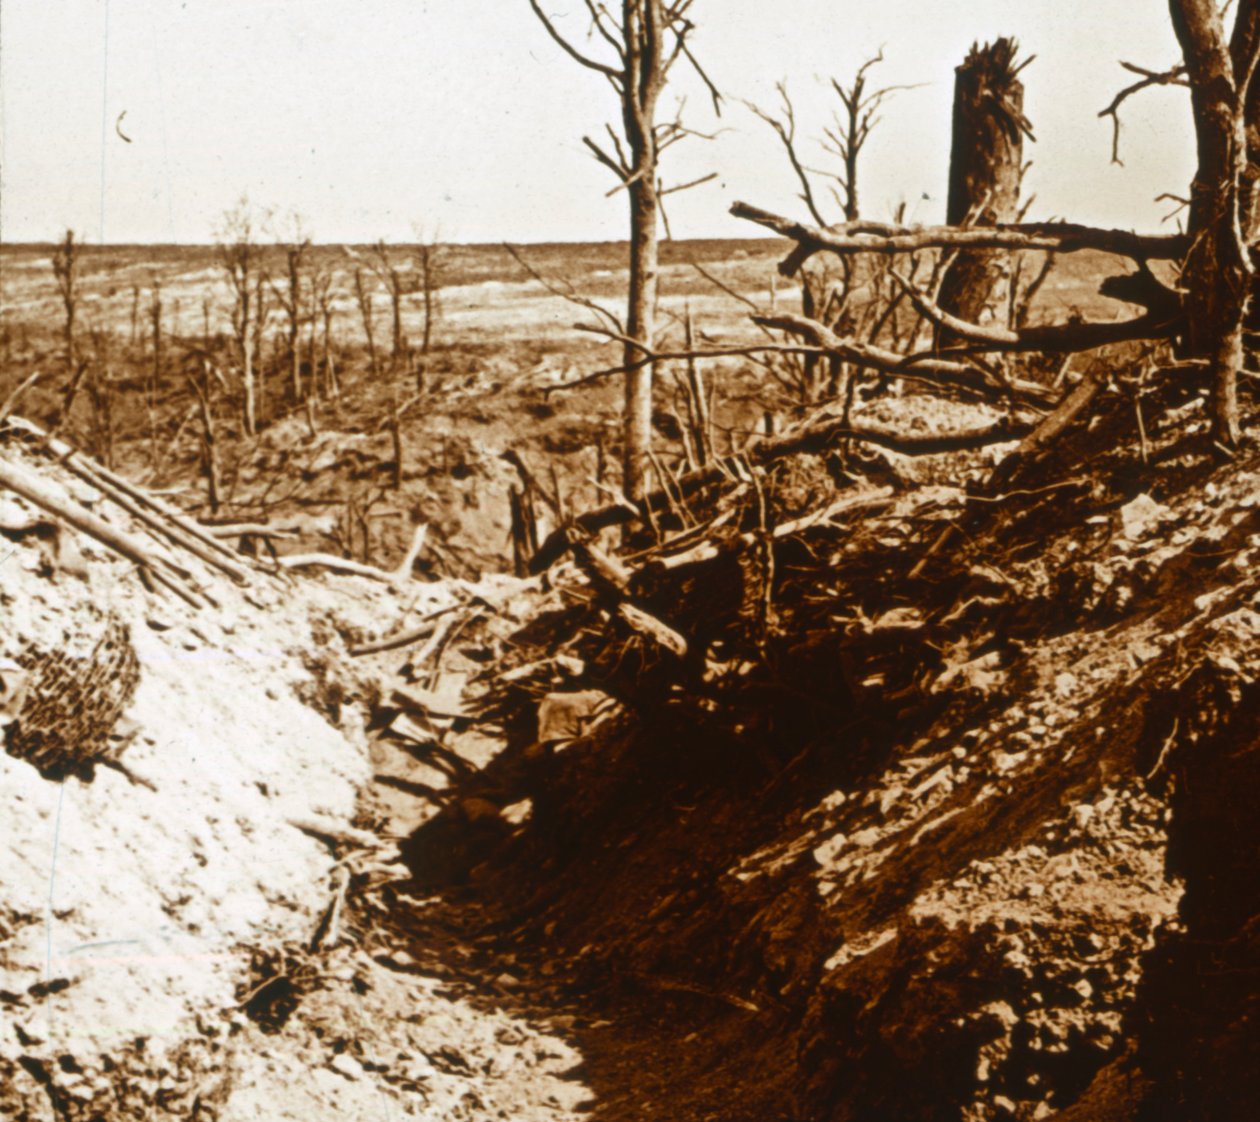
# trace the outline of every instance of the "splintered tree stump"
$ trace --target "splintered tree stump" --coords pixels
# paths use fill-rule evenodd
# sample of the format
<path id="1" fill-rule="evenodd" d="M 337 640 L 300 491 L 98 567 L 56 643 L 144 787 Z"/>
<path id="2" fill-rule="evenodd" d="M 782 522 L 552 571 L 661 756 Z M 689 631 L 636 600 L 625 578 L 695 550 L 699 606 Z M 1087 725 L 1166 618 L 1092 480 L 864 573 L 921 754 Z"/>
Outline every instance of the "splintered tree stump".
<path id="1" fill-rule="evenodd" d="M 1017 221 L 1024 137 L 1032 132 L 1023 112 L 1023 86 L 1017 77 L 1024 64 L 1016 64 L 1017 45 L 1013 39 L 1000 38 L 992 44 L 974 45 L 965 62 L 956 69 L 947 217 L 949 226 L 989 226 Z M 1003 322 L 998 311 L 1009 304 L 1010 254 L 1000 250 L 960 250 L 943 275 L 938 302 L 941 309 L 970 323 Z M 939 347 L 958 341 L 955 334 L 942 327 L 936 336 Z"/>

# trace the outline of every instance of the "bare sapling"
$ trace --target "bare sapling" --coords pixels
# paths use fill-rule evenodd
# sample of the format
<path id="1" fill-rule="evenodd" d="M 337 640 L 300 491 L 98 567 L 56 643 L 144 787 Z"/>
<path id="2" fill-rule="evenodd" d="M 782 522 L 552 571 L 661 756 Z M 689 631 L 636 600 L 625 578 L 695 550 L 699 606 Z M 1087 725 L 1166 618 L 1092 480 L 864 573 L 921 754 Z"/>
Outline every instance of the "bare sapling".
<path id="1" fill-rule="evenodd" d="M 88 373 L 86 385 L 91 408 L 91 440 L 94 457 L 111 470 L 115 465 L 115 390 L 112 367 L 111 336 L 105 328 L 92 327 L 89 333 L 92 349 L 91 359 L 87 363 Z"/>
<path id="2" fill-rule="evenodd" d="M 359 310 L 367 347 L 371 374 L 374 382 L 378 380 L 380 371 L 379 362 L 375 338 L 373 300 L 374 278 L 370 271 L 360 266 L 356 266 L 352 273 L 355 298 Z"/>
<path id="3" fill-rule="evenodd" d="M 214 405 L 218 383 L 218 374 L 208 356 L 203 353 L 199 358 L 198 365 L 187 373 L 187 380 L 196 400 L 200 422 L 199 439 L 199 466 L 207 488 L 207 501 L 212 514 L 219 512 L 222 501 L 222 480 L 220 464 L 218 435 Z"/>
<path id="4" fill-rule="evenodd" d="M 862 155 L 880 119 L 881 110 L 892 95 L 913 86 L 872 86 L 871 70 L 884 61 L 882 51 L 862 62 L 847 85 L 832 77 L 828 82 L 839 104 L 817 143 L 830 162 L 817 162 L 801 149 L 794 106 L 785 81 L 777 84 L 780 106 L 774 113 L 747 102 L 748 108 L 775 132 L 799 189 L 798 197 L 815 223 L 826 228 L 836 220 L 858 223 Z M 800 269 L 802 315 L 843 338 L 899 344 L 914 317 L 882 261 L 851 256 L 816 258 Z M 839 356 L 814 353 L 767 356 L 766 370 L 791 399 L 806 405 L 837 399 L 849 408 L 862 366 Z M 912 274 L 934 266 L 915 255 L 909 264 Z"/>
<path id="5" fill-rule="evenodd" d="M 391 327 L 391 367 L 396 372 L 408 366 L 409 346 L 404 327 L 403 309 L 405 297 L 415 290 L 415 279 L 395 259 L 389 248 L 383 239 L 377 242 L 374 248 L 370 266 L 385 289 L 390 301 Z"/>
<path id="6" fill-rule="evenodd" d="M 323 375 L 323 394 L 335 401 L 340 398 L 340 388 L 336 368 L 336 358 L 333 343 L 333 324 L 336 314 L 333 270 L 327 266 L 316 270 L 313 276 L 313 297 L 317 315 L 312 317 L 312 347 L 317 323 L 320 331 L 320 369 Z"/>
<path id="7" fill-rule="evenodd" d="M 67 229 L 63 239 L 54 250 L 52 261 L 53 272 L 64 313 L 63 332 L 65 344 L 66 368 L 71 378 L 75 377 L 78 367 L 76 324 L 78 310 L 81 298 L 81 262 L 82 246 L 76 242 L 73 230 Z"/>
<path id="8" fill-rule="evenodd" d="M 311 270 L 312 242 L 303 227 L 301 217 L 294 215 L 286 234 L 276 240 L 283 259 L 284 273 L 278 282 L 271 285 L 271 292 L 282 313 L 284 326 L 285 361 L 289 374 L 289 393 L 294 404 L 301 404 L 309 388 L 303 385 L 301 338 L 303 327 L 314 320 Z"/>
<path id="9" fill-rule="evenodd" d="M 156 465 L 158 458 L 157 417 L 158 394 L 160 389 L 164 351 L 163 328 L 163 307 L 161 282 L 155 275 L 152 279 L 149 302 L 147 310 L 150 323 L 151 349 L 151 361 L 147 366 L 146 389 L 146 411 L 149 436 L 151 465 Z"/>
<path id="10" fill-rule="evenodd" d="M 440 293 L 444 268 L 444 248 L 436 239 L 422 236 L 418 242 L 415 251 L 415 264 L 418 277 L 418 288 L 422 299 L 423 323 L 419 360 L 416 364 L 416 392 L 424 392 L 426 387 L 427 361 L 432 346 L 435 329 L 441 314 Z"/>

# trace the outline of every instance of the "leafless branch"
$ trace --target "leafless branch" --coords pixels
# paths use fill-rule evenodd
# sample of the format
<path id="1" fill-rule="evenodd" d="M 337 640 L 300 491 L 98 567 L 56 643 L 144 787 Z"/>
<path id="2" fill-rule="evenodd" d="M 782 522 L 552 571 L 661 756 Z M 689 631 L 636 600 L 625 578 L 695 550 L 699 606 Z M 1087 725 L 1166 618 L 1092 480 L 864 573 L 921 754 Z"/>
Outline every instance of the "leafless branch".
<path id="1" fill-rule="evenodd" d="M 939 353 L 960 354 L 972 351 L 1007 351 L 1059 353 L 1089 350 L 1111 343 L 1168 336 L 1177 317 L 1149 313 L 1134 319 L 1114 322 L 1070 322 L 1065 324 L 1043 325 L 1015 330 L 998 325 L 979 325 L 950 314 L 935 304 L 896 271 L 890 273 L 904 290 L 919 311 L 935 325 L 966 340 L 969 346 L 949 349 Z M 911 356 L 905 361 L 914 363 L 918 356 Z"/>
<path id="2" fill-rule="evenodd" d="M 582 142 L 593 154 L 597 161 L 612 171 L 620 180 L 619 186 L 608 193 L 611 194 L 628 184 L 632 179 L 632 174 L 629 168 L 609 155 L 592 139 L 588 136 L 582 136 Z"/>
<path id="3" fill-rule="evenodd" d="M 1004 384 L 976 366 L 932 356 L 906 356 L 879 346 L 841 337 L 821 323 L 802 315 L 753 316 L 754 322 L 804 338 L 827 353 L 864 366 L 898 376 L 911 376 L 942 385 L 965 390 L 993 399 L 1009 397 L 1021 403 L 1034 406 L 1044 406 L 1053 396 L 1053 391 L 1032 382 L 1012 381 Z"/>
<path id="4" fill-rule="evenodd" d="M 717 177 L 718 172 L 713 172 L 706 175 L 685 183 L 664 188 L 659 192 L 662 197 L 684 191 L 711 181 Z"/>
<path id="5" fill-rule="evenodd" d="M 779 138 L 791 167 L 801 187 L 799 198 L 804 202 L 811 216 L 820 227 L 828 225 L 817 204 L 807 170 L 800 160 L 796 144 L 796 124 L 794 108 L 784 80 L 775 84 L 781 103 L 781 118 L 771 114 L 750 101 L 744 101 L 746 107 L 773 130 Z"/>
<path id="6" fill-rule="evenodd" d="M 812 254 L 824 251 L 843 255 L 861 252 L 884 254 L 910 253 L 931 248 L 1017 249 L 1065 252 L 1094 249 L 1137 259 L 1176 259 L 1182 257 L 1190 244 L 1184 235 L 1142 235 L 1129 231 L 1085 226 L 1066 222 L 1005 224 L 988 227 L 908 226 L 861 221 L 824 229 L 791 220 L 738 201 L 730 209 L 732 216 L 749 220 L 795 241 L 798 246 L 779 267 L 782 274 L 792 276 Z"/>
<path id="7" fill-rule="evenodd" d="M 1121 60 L 1120 65 L 1127 70 L 1140 76 L 1139 80 L 1119 91 L 1108 106 L 1099 112 L 1098 117 L 1103 118 L 1108 117 L 1112 118 L 1113 136 L 1111 162 L 1122 167 L 1123 163 L 1119 156 L 1119 148 L 1121 129 L 1119 109 L 1128 98 L 1145 89 L 1157 85 L 1189 87 L 1185 66 L 1181 64 L 1175 65 L 1164 71 L 1154 71 Z"/>
<path id="8" fill-rule="evenodd" d="M 590 299 L 582 296 L 569 286 L 549 279 L 532 266 L 515 247 L 507 243 L 503 243 L 503 247 L 526 272 L 529 276 L 540 284 L 551 294 L 587 310 L 611 324 L 615 331 L 624 332 L 622 321 L 612 312 Z"/>
<path id="9" fill-rule="evenodd" d="M 616 84 L 620 83 L 621 75 L 615 68 L 591 58 L 584 54 L 571 44 L 557 29 L 552 21 L 543 11 L 537 0 L 529 0 L 531 8 L 550 36 L 567 54 L 583 66 L 604 75 Z"/>

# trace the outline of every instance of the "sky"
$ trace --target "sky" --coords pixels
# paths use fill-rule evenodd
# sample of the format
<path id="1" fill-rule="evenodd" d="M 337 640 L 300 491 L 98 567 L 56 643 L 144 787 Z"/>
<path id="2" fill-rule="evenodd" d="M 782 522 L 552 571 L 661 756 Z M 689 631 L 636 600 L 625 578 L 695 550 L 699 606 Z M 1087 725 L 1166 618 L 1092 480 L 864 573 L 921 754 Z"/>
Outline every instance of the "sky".
<path id="1" fill-rule="evenodd" d="M 92 242 L 207 242 L 238 198 L 287 220 L 296 213 L 317 242 L 433 239 L 452 242 L 613 240 L 626 236 L 625 194 L 605 195 L 614 182 L 580 141 L 616 119 L 615 94 L 602 77 L 573 63 L 548 37 L 523 0 L 0 0 L 0 241 L 50 240 L 70 228 Z M 687 125 L 717 139 L 688 141 L 667 153 L 666 185 L 717 172 L 712 182 L 669 198 L 671 227 L 676 237 L 741 237 L 761 231 L 726 214 L 734 200 L 805 218 L 775 137 L 743 104 L 776 105 L 775 83 L 785 79 L 796 106 L 802 153 L 812 167 L 828 161 L 815 142 L 836 104 L 827 79 L 848 80 L 859 63 L 882 49 L 885 60 L 871 74 L 878 84 L 913 86 L 892 96 L 863 158 L 862 215 L 886 220 L 903 201 L 913 222 L 943 221 L 953 72 L 973 42 L 1012 34 L 1035 60 L 1025 72 L 1025 110 L 1037 133 L 1026 187 L 1037 198 L 1029 215 L 1156 231 L 1170 208 L 1160 193 L 1184 194 L 1193 170 L 1193 138 L 1186 90 L 1148 89 L 1124 108 L 1123 167 L 1111 165 L 1111 130 L 1097 114 L 1130 79 L 1120 59 L 1162 70 L 1180 57 L 1163 0 L 696 0 L 694 51 L 727 99 L 719 120 L 694 77 L 680 71 L 664 102 L 668 111 L 682 98 Z M 562 28 L 590 52 L 581 0 L 542 0 Z"/>

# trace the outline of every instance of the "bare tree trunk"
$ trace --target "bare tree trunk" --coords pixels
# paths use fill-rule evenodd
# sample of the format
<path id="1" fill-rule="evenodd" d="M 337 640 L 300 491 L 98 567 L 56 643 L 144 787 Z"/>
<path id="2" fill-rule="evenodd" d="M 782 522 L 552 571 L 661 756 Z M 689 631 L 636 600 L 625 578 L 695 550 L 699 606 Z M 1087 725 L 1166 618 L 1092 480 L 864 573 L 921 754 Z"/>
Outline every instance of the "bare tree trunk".
<path id="1" fill-rule="evenodd" d="M 163 309 L 160 284 L 155 277 L 148 310 L 151 321 L 153 353 L 146 390 L 146 405 L 151 464 L 157 465 L 159 454 L 157 436 L 157 397 L 160 384 L 163 354 L 162 317 Z M 137 301 L 140 286 L 136 286 Z"/>
<path id="2" fill-rule="evenodd" d="M 400 491 L 403 485 L 404 477 L 404 452 L 401 427 L 401 418 L 399 405 L 396 396 L 391 408 L 390 428 L 392 447 L 394 458 L 392 473 L 392 483 L 394 491 Z"/>
<path id="3" fill-rule="evenodd" d="M 632 498 L 644 494 L 651 439 L 653 365 L 648 359 L 653 345 L 658 279 L 658 221 L 662 195 L 707 182 L 710 177 L 663 189 L 657 177 L 660 151 L 691 134 L 678 118 L 671 122 L 656 121 L 659 99 L 666 86 L 672 64 L 685 58 L 709 91 L 716 111 L 720 111 L 721 95 L 696 60 L 687 43 L 695 27 L 689 15 L 692 0 L 621 0 L 619 23 L 609 5 L 586 2 L 591 19 L 591 40 L 612 48 L 606 62 L 590 56 L 559 32 L 539 0 L 529 0 L 530 6 L 553 40 L 577 63 L 604 76 L 617 92 L 621 113 L 621 136 L 610 127 L 611 147 L 606 149 L 588 135 L 582 141 L 598 161 L 615 174 L 627 193 L 630 210 L 629 288 L 623 361 L 626 371 L 623 464 L 623 491 Z"/>
<path id="4" fill-rule="evenodd" d="M 379 376 L 379 365 L 375 340 L 371 294 L 365 283 L 362 269 L 355 268 L 353 276 L 356 299 L 360 310 L 369 356 L 371 372 L 374 380 Z"/>
<path id="5" fill-rule="evenodd" d="M 202 379 L 200 383 L 190 374 L 189 379 L 197 399 L 202 423 L 201 440 L 201 467 L 207 481 L 207 497 L 211 512 L 216 514 L 220 507 L 222 493 L 216 428 L 214 419 L 212 398 L 213 382 L 208 362 L 202 359 Z"/>
<path id="6" fill-rule="evenodd" d="M 623 100 L 623 124 L 631 157 L 632 179 L 627 188 L 630 210 L 630 267 L 626 333 L 633 342 L 627 342 L 623 353 L 627 370 L 625 392 L 623 491 L 633 499 L 646 492 L 646 472 L 651 444 L 653 364 L 641 362 L 645 351 L 653 345 L 658 282 L 658 156 L 655 127 L 657 101 L 664 83 L 663 56 L 664 15 L 661 0 L 622 0 L 625 55 Z"/>
<path id="7" fill-rule="evenodd" d="M 332 344 L 332 320 L 334 312 L 330 301 L 323 306 L 321 313 L 323 321 L 322 344 L 322 352 L 325 375 L 325 389 L 334 401 L 340 399 L 340 389 L 335 364 L 335 357 Z"/>
<path id="8" fill-rule="evenodd" d="M 1198 169 L 1192 185 L 1189 218 L 1190 249 L 1183 263 L 1181 283 L 1187 328 L 1184 344 L 1187 354 L 1208 360 L 1212 384 L 1212 427 L 1214 439 L 1225 451 L 1235 449 L 1242 439 L 1237 396 L 1237 373 L 1243 363 L 1243 326 L 1253 271 L 1245 242 L 1252 216 L 1255 186 L 1248 173 L 1244 106 L 1239 104 L 1239 85 L 1219 12 L 1213 0 L 1169 0 L 1172 23 L 1181 47 L 1190 84 L 1197 143 Z M 1238 15 L 1240 23 L 1250 17 L 1246 9 Z"/>
<path id="9" fill-rule="evenodd" d="M 75 242 L 73 230 L 68 230 L 55 251 L 52 260 L 52 266 L 65 313 L 64 332 L 66 347 L 66 366 L 72 377 L 78 366 L 76 322 L 80 291 L 81 245 Z"/>
<path id="10" fill-rule="evenodd" d="M 947 224 L 988 226 L 1017 220 L 1023 136 L 1030 131 L 1023 115 L 1023 87 L 1017 76 L 1021 67 L 1015 64 L 1016 45 L 1012 39 L 1000 38 L 990 45 L 974 46 L 964 63 L 956 69 Z M 960 251 L 944 274 L 938 301 L 939 307 L 973 324 L 990 321 L 1009 303 L 1006 290 L 1010 271 L 1009 255 L 1001 250 Z M 946 345 L 957 338 L 945 332 L 938 332 L 938 345 Z"/>
<path id="11" fill-rule="evenodd" d="M 638 342 L 626 342 L 623 361 L 627 367 L 625 394 L 623 490 L 632 498 L 643 494 L 646 487 L 646 470 L 651 442 L 654 364 L 642 362 L 643 348 L 651 348 L 654 331 L 658 267 L 657 203 L 654 184 L 645 176 L 631 191 L 630 282 L 626 324 L 628 337 Z"/>

